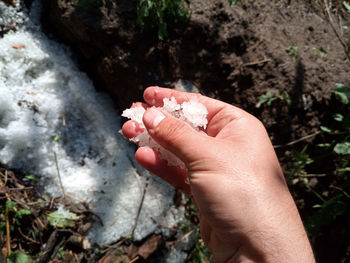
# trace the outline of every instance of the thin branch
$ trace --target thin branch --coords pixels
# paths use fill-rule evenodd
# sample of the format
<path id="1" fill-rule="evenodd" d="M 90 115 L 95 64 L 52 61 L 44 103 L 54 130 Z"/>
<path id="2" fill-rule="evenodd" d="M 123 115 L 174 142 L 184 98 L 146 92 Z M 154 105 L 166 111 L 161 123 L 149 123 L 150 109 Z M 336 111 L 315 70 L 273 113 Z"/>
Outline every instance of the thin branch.
<path id="1" fill-rule="evenodd" d="M 194 233 L 194 230 L 192 230 L 188 232 L 179 239 L 174 241 L 171 241 L 167 243 L 168 246 L 172 246 L 179 242 L 181 242 L 187 238 Z"/>
<path id="2" fill-rule="evenodd" d="M 66 195 L 62 182 L 59 168 L 58 163 L 56 152 L 54 152 L 55 163 L 56 165 L 57 173 L 61 189 L 63 193 L 64 199 L 66 199 Z"/>
<path id="3" fill-rule="evenodd" d="M 7 206 L 7 204 L 5 209 L 6 217 L 6 233 L 7 249 L 7 255 L 11 255 L 11 244 L 10 229 L 9 214 L 9 210 Z"/>
<path id="4" fill-rule="evenodd" d="M 18 227 L 18 230 L 22 237 L 31 242 L 37 244 L 41 244 L 40 242 L 29 237 L 25 235 L 22 231 L 20 227 Z"/>
<path id="5" fill-rule="evenodd" d="M 350 195 L 343 189 L 340 187 L 335 186 L 331 185 L 330 187 L 338 190 L 342 192 L 346 197 L 350 199 Z"/>
<path id="6" fill-rule="evenodd" d="M 134 169 L 137 174 L 137 176 L 135 173 L 135 177 L 137 181 L 140 192 L 142 195 L 142 187 L 140 179 L 138 176 L 142 177 L 141 176 L 141 173 L 139 172 L 137 168 L 134 164 L 132 158 L 131 160 L 130 156 L 127 155 L 128 160 L 129 158 L 130 163 Z"/>
<path id="7" fill-rule="evenodd" d="M 132 230 L 131 235 L 133 236 L 138 223 L 139 218 L 142 208 L 148 185 L 149 177 L 148 178 L 147 176 L 145 185 L 143 189 L 141 200 L 136 216 L 134 224 Z M 132 160 L 129 156 L 127 156 L 136 173 L 141 177 L 141 173 L 139 172 L 137 168 L 134 164 Z M 141 191 L 141 187 L 140 182 L 138 177 L 136 176 L 137 179 L 139 184 L 140 189 Z"/>
<path id="8" fill-rule="evenodd" d="M 8 184 L 7 183 L 8 177 L 8 172 L 9 171 L 5 170 L 5 180 L 4 185 Z"/>
<path id="9" fill-rule="evenodd" d="M 138 210 L 136 216 L 132 231 L 131 235 L 134 236 L 134 233 L 138 223 L 139 218 L 142 208 L 144 201 L 144 197 L 145 199 L 146 192 L 148 185 L 148 179 L 150 178 L 147 178 L 146 181 L 146 183 L 144 187 L 142 196 Z"/>
<path id="10" fill-rule="evenodd" d="M 275 149 L 284 147 L 293 145 L 300 142 L 316 136 L 317 135 L 321 133 L 321 131 L 318 131 L 314 133 L 298 139 L 290 142 L 286 144 L 280 145 L 274 145 L 274 147 Z"/>
<path id="11" fill-rule="evenodd" d="M 300 177 L 324 177 L 328 175 L 326 174 L 306 174 L 302 175 L 297 175 Z"/>
<path id="12" fill-rule="evenodd" d="M 129 263 L 133 263 L 137 261 L 139 258 L 139 256 L 136 256 L 135 258 L 130 261 L 129 262 Z"/>
<path id="13" fill-rule="evenodd" d="M 7 253 L 6 257 L 7 256 L 11 254 L 11 242 L 10 229 L 9 214 L 9 210 L 7 205 L 5 205 L 5 219 L 6 237 Z M 8 173 L 6 169 L 5 172 L 5 180 L 4 184 L 0 178 L 0 186 L 6 186 L 7 181 L 8 177 Z M 6 199 L 9 201 L 11 201 L 10 197 L 8 193 L 5 193 Z"/>
<path id="14" fill-rule="evenodd" d="M 9 188 L 6 190 L 11 191 L 23 191 L 21 190 L 26 191 L 31 190 L 35 190 L 34 187 L 30 186 L 30 187 L 15 188 Z"/>
<path id="15" fill-rule="evenodd" d="M 335 34 L 338 39 L 343 47 L 347 58 L 350 60 L 350 55 L 349 48 L 340 34 L 336 28 L 334 24 L 330 10 L 330 8 L 327 2 L 327 0 L 324 0 L 324 4 L 327 17 L 327 20 Z M 341 26 L 340 27 L 341 29 Z"/>
<path id="16" fill-rule="evenodd" d="M 252 66 L 260 64 L 269 62 L 270 60 L 271 62 L 271 59 L 265 58 L 266 59 L 251 62 L 247 63 L 245 63 L 242 65 L 243 67 Z"/>

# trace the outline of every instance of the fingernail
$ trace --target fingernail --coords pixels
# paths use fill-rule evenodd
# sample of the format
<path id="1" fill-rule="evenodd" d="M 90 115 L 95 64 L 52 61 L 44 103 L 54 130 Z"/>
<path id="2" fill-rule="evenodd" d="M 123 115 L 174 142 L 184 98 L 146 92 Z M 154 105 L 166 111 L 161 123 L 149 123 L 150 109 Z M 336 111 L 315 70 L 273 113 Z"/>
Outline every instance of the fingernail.
<path id="1" fill-rule="evenodd" d="M 152 129 L 153 128 L 157 127 L 158 125 L 165 117 L 160 111 L 155 108 L 149 108 L 145 113 L 143 117 L 143 122 L 144 120 L 145 125 Z"/>
<path id="2" fill-rule="evenodd" d="M 144 94 L 144 97 L 147 102 L 152 105 L 155 105 L 156 101 L 156 99 L 160 90 L 159 87 L 149 87 Z"/>

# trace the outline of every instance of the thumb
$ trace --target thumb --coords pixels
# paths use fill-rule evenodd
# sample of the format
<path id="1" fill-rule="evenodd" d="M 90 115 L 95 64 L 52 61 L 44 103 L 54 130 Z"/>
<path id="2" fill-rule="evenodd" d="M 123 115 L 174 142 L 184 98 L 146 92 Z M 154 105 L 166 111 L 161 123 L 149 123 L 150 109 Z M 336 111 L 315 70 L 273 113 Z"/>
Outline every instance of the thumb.
<path id="1" fill-rule="evenodd" d="M 143 114 L 143 122 L 151 137 L 159 144 L 166 149 L 174 154 L 184 162 L 188 164 L 194 161 L 205 158 L 206 155 L 204 149 L 208 149 L 210 143 L 209 136 L 202 134 L 195 130 L 187 123 L 168 114 L 165 114 L 155 108 L 150 108 Z"/>

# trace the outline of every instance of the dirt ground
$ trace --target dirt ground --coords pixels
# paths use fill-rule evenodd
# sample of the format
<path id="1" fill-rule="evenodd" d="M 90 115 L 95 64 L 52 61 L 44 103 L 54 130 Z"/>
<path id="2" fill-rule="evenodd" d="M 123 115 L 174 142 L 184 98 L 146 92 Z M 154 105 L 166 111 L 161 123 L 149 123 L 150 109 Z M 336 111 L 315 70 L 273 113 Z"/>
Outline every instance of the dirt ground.
<path id="1" fill-rule="evenodd" d="M 135 2 L 127 0 L 106 0 L 100 9 L 89 12 L 76 8 L 72 0 L 45 0 L 42 20 L 46 30 L 73 48 L 83 69 L 87 71 L 99 89 L 108 91 L 113 97 L 120 110 L 128 107 L 133 101 L 141 99 L 144 88 L 150 85 L 171 86 L 179 79 L 191 81 L 203 94 L 239 106 L 258 117 L 266 126 L 275 145 L 282 145 L 318 131 L 320 126 L 330 119 L 338 104 L 332 93 L 336 83 L 342 83 L 350 87 L 349 57 L 350 25 L 350 14 L 342 7 L 342 1 L 287 1 L 268 0 L 241 2 L 237 5 L 231 6 L 227 0 L 190 0 L 191 18 L 188 24 L 171 31 L 166 41 L 158 41 L 156 37 L 140 29 L 136 23 Z M 345 257 L 349 263 L 349 217 L 349 212 L 328 228 L 311 238 L 319 262 L 336 262 Z M 282 163 L 287 163 L 290 157 L 288 148 L 283 147 L 276 150 Z M 273 102 L 258 105 L 259 97 L 271 91 L 275 98 Z M 307 198 L 300 196 L 297 188 L 291 190 L 298 199 Z M 304 205 L 299 205 L 303 216 L 308 214 Z"/>

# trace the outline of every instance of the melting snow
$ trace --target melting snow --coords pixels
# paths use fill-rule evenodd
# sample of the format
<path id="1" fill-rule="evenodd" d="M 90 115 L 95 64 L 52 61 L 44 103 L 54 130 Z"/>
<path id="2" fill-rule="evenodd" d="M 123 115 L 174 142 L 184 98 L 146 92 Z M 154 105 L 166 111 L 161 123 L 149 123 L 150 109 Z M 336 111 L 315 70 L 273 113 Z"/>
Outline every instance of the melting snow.
<path id="1" fill-rule="evenodd" d="M 61 195 L 57 174 L 54 153 L 56 154 L 64 188 L 67 193 L 91 204 L 92 208 L 103 220 L 103 227 L 96 223 L 89 234 L 91 241 L 103 245 L 117 240 L 121 237 L 130 235 L 136 218 L 146 180 L 149 182 L 138 223 L 134 233 L 134 239 L 141 239 L 152 232 L 169 217 L 167 213 L 174 210 L 172 202 L 174 190 L 133 163 L 134 148 L 117 132 L 121 128 L 119 115 L 106 95 L 96 92 L 91 82 L 86 75 L 79 70 L 71 58 L 69 49 L 49 39 L 42 33 L 38 22 L 40 11 L 39 1 L 34 1 L 29 17 L 19 5 L 15 8 L 6 6 L 0 1 L 0 24 L 9 27 L 16 26 L 17 30 L 8 32 L 0 41 L 0 162 L 11 168 L 16 168 L 40 176 L 40 185 L 43 191 L 55 196 Z"/>

